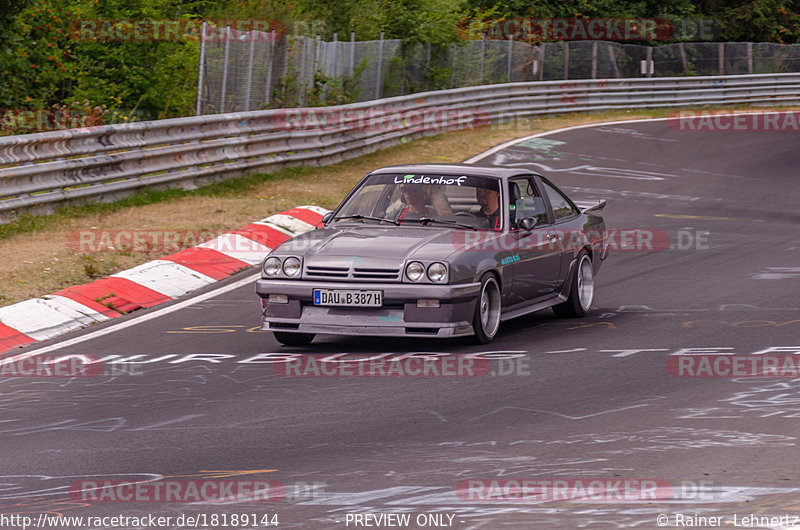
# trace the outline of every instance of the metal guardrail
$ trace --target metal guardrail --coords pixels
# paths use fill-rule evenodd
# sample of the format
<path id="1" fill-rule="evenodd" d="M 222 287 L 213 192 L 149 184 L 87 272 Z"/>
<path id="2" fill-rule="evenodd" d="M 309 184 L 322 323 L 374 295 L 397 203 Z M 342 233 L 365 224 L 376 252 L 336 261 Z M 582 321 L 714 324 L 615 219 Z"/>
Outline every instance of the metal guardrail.
<path id="1" fill-rule="evenodd" d="M 459 112 L 473 120 L 460 126 L 558 113 L 626 108 L 674 107 L 713 104 L 739 104 L 786 105 L 800 102 L 800 73 L 735 76 L 588 80 L 516 83 L 480 86 L 422 93 L 340 106 L 308 109 L 282 109 L 211 115 L 0 137 L 0 222 L 6 222 L 21 211 L 48 211 L 62 203 L 83 200 L 113 200 L 146 187 L 190 187 L 251 172 L 267 172 L 289 165 L 325 165 L 381 149 L 405 139 L 437 134 L 451 126 L 426 118 L 442 112 Z M 336 127 L 287 127 L 287 119 L 316 118 L 326 113 L 338 119 Z M 390 126 L 374 126 L 365 116 L 398 113 Z"/>

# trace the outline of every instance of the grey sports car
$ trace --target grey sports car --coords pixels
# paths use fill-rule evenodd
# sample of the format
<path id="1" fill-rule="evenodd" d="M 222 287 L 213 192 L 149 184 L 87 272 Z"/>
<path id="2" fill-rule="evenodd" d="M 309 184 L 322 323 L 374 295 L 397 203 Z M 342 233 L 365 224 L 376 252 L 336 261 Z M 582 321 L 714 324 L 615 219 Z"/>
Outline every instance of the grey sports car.
<path id="1" fill-rule="evenodd" d="M 323 217 L 323 226 L 294 238 L 273 249 L 265 259 L 255 290 L 262 300 L 262 329 L 273 331 L 277 340 L 286 345 L 307 345 L 319 334 L 421 337 L 453 337 L 471 334 L 480 344 L 493 340 L 502 321 L 551 307 L 558 316 L 580 317 L 590 309 L 594 294 L 594 277 L 607 253 L 602 200 L 579 206 L 544 177 L 529 170 L 466 165 L 422 164 L 380 168 L 366 175 L 334 210 Z"/>

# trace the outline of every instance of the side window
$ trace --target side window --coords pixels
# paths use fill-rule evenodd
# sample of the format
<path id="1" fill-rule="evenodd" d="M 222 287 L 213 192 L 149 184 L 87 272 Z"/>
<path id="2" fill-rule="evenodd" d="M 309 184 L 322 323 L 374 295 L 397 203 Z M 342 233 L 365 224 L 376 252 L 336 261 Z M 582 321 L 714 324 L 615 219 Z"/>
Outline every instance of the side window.
<path id="1" fill-rule="evenodd" d="M 547 181 L 542 181 L 546 193 L 551 203 L 554 215 L 556 220 L 572 216 L 577 213 L 565 196 L 555 189 Z"/>
<path id="2" fill-rule="evenodd" d="M 511 224 L 512 228 L 518 228 L 521 220 L 527 217 L 535 217 L 537 220 L 537 224 L 542 225 L 548 224 L 547 211 L 543 198 L 539 196 L 533 184 L 529 178 L 518 178 L 509 180 L 510 214 Z"/>

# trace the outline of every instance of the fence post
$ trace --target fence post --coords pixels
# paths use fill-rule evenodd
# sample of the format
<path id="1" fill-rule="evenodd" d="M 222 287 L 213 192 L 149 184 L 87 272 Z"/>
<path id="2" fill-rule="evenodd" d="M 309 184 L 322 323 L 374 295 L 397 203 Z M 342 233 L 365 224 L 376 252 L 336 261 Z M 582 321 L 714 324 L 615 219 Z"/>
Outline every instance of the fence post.
<path id="1" fill-rule="evenodd" d="M 198 83 L 196 107 L 196 115 L 200 115 L 202 104 L 202 93 L 204 78 L 204 67 L 206 51 L 206 40 L 205 42 L 206 26 L 207 22 L 203 21 L 201 28 L 201 33 L 200 38 L 201 44 L 199 64 Z"/>
<path id="2" fill-rule="evenodd" d="M 303 105 L 304 95 L 306 86 L 305 71 L 305 67 L 307 48 L 306 41 L 308 40 L 305 36 L 301 36 L 297 38 L 301 46 L 301 61 L 299 74 L 297 79 L 298 89 L 298 105 Z"/>
<path id="3" fill-rule="evenodd" d="M 431 43 L 429 42 L 427 43 L 426 58 L 425 81 L 425 90 L 428 90 L 429 86 L 430 65 L 431 59 Z"/>
<path id="4" fill-rule="evenodd" d="M 338 46 L 338 33 L 334 31 L 333 36 L 332 49 L 331 74 L 332 77 L 338 77 L 336 69 L 337 64 Z"/>
<path id="5" fill-rule="evenodd" d="M 251 94 L 253 69 L 254 52 L 255 46 L 256 30 L 250 30 L 250 46 L 248 68 L 246 81 L 245 102 L 245 111 L 249 111 L 250 109 Z"/>
<path id="6" fill-rule="evenodd" d="M 451 70 L 450 89 L 454 88 L 455 71 L 456 55 L 457 48 L 454 42 L 451 46 Z"/>
<path id="7" fill-rule="evenodd" d="M 354 73 L 354 66 L 355 44 L 355 33 L 351 31 L 350 38 L 350 43 L 349 72 L 349 76 L 353 77 Z"/>
<path id="8" fill-rule="evenodd" d="M 651 78 L 654 72 L 653 53 L 653 49 L 651 45 L 646 48 L 646 77 Z"/>
<path id="9" fill-rule="evenodd" d="M 512 65 L 513 45 L 514 39 L 513 34 L 510 34 L 509 37 L 508 51 L 507 64 L 507 74 L 508 82 L 513 82 L 512 77 Z"/>
<path id="10" fill-rule="evenodd" d="M 591 75 L 591 79 L 597 79 L 597 64 L 598 42 L 593 40 L 592 45 L 592 56 Z"/>
<path id="11" fill-rule="evenodd" d="M 380 34 L 378 55 L 377 74 L 376 78 L 375 97 L 377 99 L 381 99 L 382 80 L 383 71 L 382 73 L 383 52 L 384 34 L 383 30 Z"/>
<path id="12" fill-rule="evenodd" d="M 615 79 L 620 77 L 620 76 L 613 47 L 613 45 L 609 43 L 607 48 Z"/>
<path id="13" fill-rule="evenodd" d="M 563 79 L 568 80 L 569 55 L 569 41 L 564 40 L 563 43 Z"/>
<path id="14" fill-rule="evenodd" d="M 719 75 L 725 75 L 724 68 L 724 58 L 725 54 L 724 43 L 720 42 L 718 46 L 719 53 L 718 54 L 718 61 Z"/>
<path id="15" fill-rule="evenodd" d="M 678 43 L 679 54 L 680 54 L 682 65 L 683 72 L 684 76 L 688 76 L 688 66 L 683 43 Z"/>
<path id="16" fill-rule="evenodd" d="M 545 59 L 545 50 L 547 43 L 543 42 L 538 46 L 540 46 L 539 51 L 539 80 L 542 81 L 543 79 Z"/>
<path id="17" fill-rule="evenodd" d="M 481 39 L 481 43 L 480 52 L 481 52 L 480 59 L 480 66 L 479 70 L 480 78 L 479 84 L 483 85 L 484 73 L 484 68 L 485 46 L 485 34 L 482 34 Z"/>
<path id="18" fill-rule="evenodd" d="M 747 46 L 747 53 L 748 69 L 748 73 L 751 74 L 753 73 L 753 43 L 748 41 Z"/>
<path id="19" fill-rule="evenodd" d="M 268 107 L 271 99 L 271 91 L 273 67 L 276 55 L 276 36 L 274 28 L 270 34 L 269 60 L 267 68 L 267 74 L 265 86 L 265 105 Z"/>
<path id="20" fill-rule="evenodd" d="M 225 103 L 227 87 L 227 82 L 229 59 L 229 52 L 231 36 L 231 29 L 229 24 L 226 28 L 227 30 L 227 35 L 224 54 L 223 75 L 221 91 L 220 109 L 220 113 L 225 113 Z"/>
<path id="21" fill-rule="evenodd" d="M 315 56 L 312 71 L 312 77 L 319 68 L 320 59 L 321 43 L 321 35 L 316 35 L 314 42 L 315 52 Z"/>

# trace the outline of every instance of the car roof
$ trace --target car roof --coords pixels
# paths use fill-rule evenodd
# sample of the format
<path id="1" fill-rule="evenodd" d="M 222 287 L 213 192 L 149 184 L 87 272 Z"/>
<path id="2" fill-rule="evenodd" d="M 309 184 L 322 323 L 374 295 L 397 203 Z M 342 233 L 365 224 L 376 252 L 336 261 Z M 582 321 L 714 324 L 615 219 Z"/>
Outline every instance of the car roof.
<path id="1" fill-rule="evenodd" d="M 464 175 L 494 177 L 504 179 L 525 174 L 537 174 L 529 169 L 519 168 L 510 168 L 498 166 L 480 166 L 469 164 L 444 164 L 432 163 L 430 164 L 415 164 L 397 165 L 380 168 L 370 172 L 370 175 L 402 173 L 415 174 L 452 175 Z"/>

